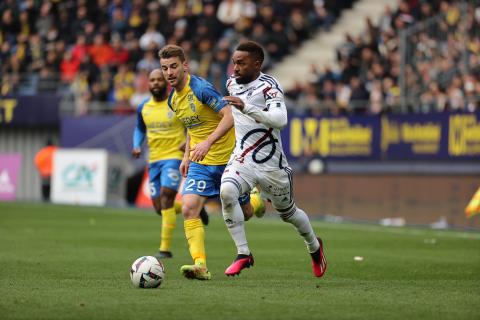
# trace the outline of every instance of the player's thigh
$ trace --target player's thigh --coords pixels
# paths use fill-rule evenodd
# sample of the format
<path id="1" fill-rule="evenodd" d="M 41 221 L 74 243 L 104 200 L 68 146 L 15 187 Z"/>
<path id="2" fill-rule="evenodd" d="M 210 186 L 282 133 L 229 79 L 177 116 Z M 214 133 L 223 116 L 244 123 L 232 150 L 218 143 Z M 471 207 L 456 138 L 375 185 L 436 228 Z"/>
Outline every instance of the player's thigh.
<path id="1" fill-rule="evenodd" d="M 239 194 L 243 194 L 249 192 L 254 184 L 252 177 L 245 174 L 239 172 L 236 167 L 232 166 L 227 166 L 224 171 L 222 175 L 221 181 L 221 185 L 230 184 L 239 190 Z"/>
<path id="2" fill-rule="evenodd" d="M 225 166 L 216 166 L 202 165 L 195 162 L 192 162 L 189 167 L 186 179 L 185 179 L 182 191 L 183 196 L 190 194 L 198 195 L 209 198 L 218 196 L 220 191 L 220 187 L 221 177 Z"/>
<path id="3" fill-rule="evenodd" d="M 250 192 L 252 188 L 256 185 L 256 177 L 254 173 L 254 170 L 246 168 L 233 165 L 228 165 L 225 169 L 222 176 L 222 185 L 227 184 L 231 184 L 232 187 L 237 188 L 239 196 L 238 200 L 241 206 L 247 205 L 250 201 Z"/>
<path id="4" fill-rule="evenodd" d="M 155 163 L 150 163 L 148 167 L 149 183 L 150 196 L 152 200 L 154 200 L 160 196 L 161 183 L 162 165 L 160 162 L 153 162 Z"/>
<path id="5" fill-rule="evenodd" d="M 284 209 L 290 206 L 293 201 L 293 181 L 292 170 L 288 167 L 274 171 L 268 172 L 262 172 L 258 174 L 259 178 L 258 183 L 261 189 L 262 194 L 271 201 L 272 205 L 275 209 Z"/>

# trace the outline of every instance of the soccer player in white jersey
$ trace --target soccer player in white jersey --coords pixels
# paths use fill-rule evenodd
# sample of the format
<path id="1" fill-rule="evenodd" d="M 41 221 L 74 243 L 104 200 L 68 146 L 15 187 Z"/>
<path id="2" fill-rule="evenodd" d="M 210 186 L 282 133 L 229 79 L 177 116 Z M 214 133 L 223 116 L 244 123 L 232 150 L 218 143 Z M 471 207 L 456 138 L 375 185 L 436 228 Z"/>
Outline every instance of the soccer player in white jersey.
<path id="1" fill-rule="evenodd" d="M 315 234 L 306 213 L 295 205 L 292 194 L 292 171 L 283 152 L 280 131 L 287 123 L 287 112 L 284 100 L 282 88 L 274 78 L 261 72 L 264 55 L 262 47 L 253 41 L 247 41 L 239 44 L 233 54 L 232 60 L 234 68 L 234 75 L 226 82 L 229 95 L 224 98 L 232 107 L 234 120 L 236 144 L 228 165 L 223 173 L 220 192 L 224 220 L 237 248 L 237 256 L 233 263 L 224 271 L 227 276 L 239 275 L 242 269 L 253 266 L 254 260 L 247 241 L 244 226 L 244 216 L 238 201 L 240 195 L 250 191 L 256 184 L 260 187 L 263 196 L 270 200 L 273 206 L 284 221 L 292 224 L 303 239 L 311 256 L 313 273 L 317 277 L 322 277 L 326 270 L 327 264 L 324 256 L 322 241 Z"/>

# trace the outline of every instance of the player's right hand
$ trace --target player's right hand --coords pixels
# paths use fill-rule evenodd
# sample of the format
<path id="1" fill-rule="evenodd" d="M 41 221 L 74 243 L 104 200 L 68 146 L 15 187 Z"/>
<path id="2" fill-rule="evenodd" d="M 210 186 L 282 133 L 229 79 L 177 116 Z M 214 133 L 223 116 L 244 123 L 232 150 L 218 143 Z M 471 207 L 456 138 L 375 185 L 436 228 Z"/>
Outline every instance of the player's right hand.
<path id="1" fill-rule="evenodd" d="M 189 159 L 183 159 L 180 165 L 179 169 L 182 176 L 183 177 L 185 178 L 187 175 L 189 167 L 190 161 Z"/>
<path id="2" fill-rule="evenodd" d="M 132 149 L 132 156 L 135 158 L 139 158 L 141 153 L 141 149 L 139 148 L 136 148 Z"/>
<path id="3" fill-rule="evenodd" d="M 234 96 L 225 96 L 223 99 L 229 104 L 234 107 L 241 111 L 243 111 L 243 110 L 245 106 L 244 102 L 239 98 Z"/>

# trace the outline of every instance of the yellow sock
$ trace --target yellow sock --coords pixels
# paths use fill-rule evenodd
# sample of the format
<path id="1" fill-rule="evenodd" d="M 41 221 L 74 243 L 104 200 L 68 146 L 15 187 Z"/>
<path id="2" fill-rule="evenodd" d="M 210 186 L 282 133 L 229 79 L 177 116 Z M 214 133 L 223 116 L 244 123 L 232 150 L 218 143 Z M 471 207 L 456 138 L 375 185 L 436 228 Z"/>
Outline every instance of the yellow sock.
<path id="1" fill-rule="evenodd" d="M 254 211 L 257 211 L 260 206 L 260 201 L 263 201 L 257 196 L 251 195 L 250 198 L 250 203 Z"/>
<path id="2" fill-rule="evenodd" d="M 264 215 L 265 211 L 265 206 L 264 202 L 259 193 L 257 189 L 251 193 L 250 194 L 250 203 L 252 207 L 254 214 L 258 217 L 260 217 Z"/>
<path id="3" fill-rule="evenodd" d="M 174 205 L 175 210 L 176 214 L 181 214 L 182 212 L 182 201 L 180 200 L 175 200 Z"/>
<path id="4" fill-rule="evenodd" d="M 195 264 L 206 264 L 205 241 L 205 236 L 204 227 L 199 217 L 194 219 L 189 219 L 184 221 L 184 225 L 185 233 L 189 246 L 189 250 Z"/>
<path id="5" fill-rule="evenodd" d="M 160 251 L 170 251 L 171 241 L 173 233 L 176 223 L 176 214 L 175 209 L 173 206 L 172 208 L 161 210 L 162 216 L 161 239 L 160 247 Z"/>

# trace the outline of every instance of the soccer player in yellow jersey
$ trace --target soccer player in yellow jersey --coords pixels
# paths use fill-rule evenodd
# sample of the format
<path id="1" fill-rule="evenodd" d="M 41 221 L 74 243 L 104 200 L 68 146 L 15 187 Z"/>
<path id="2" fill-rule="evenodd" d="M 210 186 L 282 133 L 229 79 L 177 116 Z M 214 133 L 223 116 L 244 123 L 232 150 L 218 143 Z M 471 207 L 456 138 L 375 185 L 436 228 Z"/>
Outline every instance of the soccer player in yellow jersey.
<path id="1" fill-rule="evenodd" d="M 174 207 L 174 202 L 181 180 L 179 168 L 184 151 L 186 136 L 184 127 L 168 106 L 167 101 L 168 94 L 167 89 L 167 83 L 160 69 L 154 69 L 149 76 L 149 88 L 152 96 L 140 104 L 137 110 L 137 124 L 134 131 L 132 155 L 137 158 L 141 155 L 141 146 L 146 136 L 149 149 L 149 176 L 151 196 L 156 212 L 162 216 L 161 240 L 159 250 L 156 256 L 160 258 L 171 258 L 172 254 L 170 250 L 172 234 L 176 223 L 176 211 Z M 202 221 L 206 224 L 208 217 L 202 207 L 203 217 Z"/>
<path id="2" fill-rule="evenodd" d="M 184 227 L 190 253 L 194 261 L 194 265 L 185 265 L 181 267 L 181 271 L 184 276 L 191 279 L 207 280 L 211 279 L 211 275 L 206 266 L 206 257 L 204 240 L 205 236 L 203 226 L 199 218 L 199 213 L 205 202 L 209 198 L 218 196 L 221 182 L 221 176 L 233 150 L 235 141 L 231 108 L 213 86 L 207 80 L 188 74 L 188 66 L 183 49 L 175 45 L 167 45 L 160 50 L 159 54 L 161 67 L 165 78 L 173 88 L 168 99 L 169 106 L 187 129 L 187 142 L 183 159 L 180 168 L 181 174 L 187 177 L 182 191 L 183 197 L 183 205 Z M 250 195 L 240 197 L 242 209 L 246 218 L 252 215 L 253 209 L 250 203 Z M 263 206 L 263 202 L 259 200 L 258 207 Z"/>

